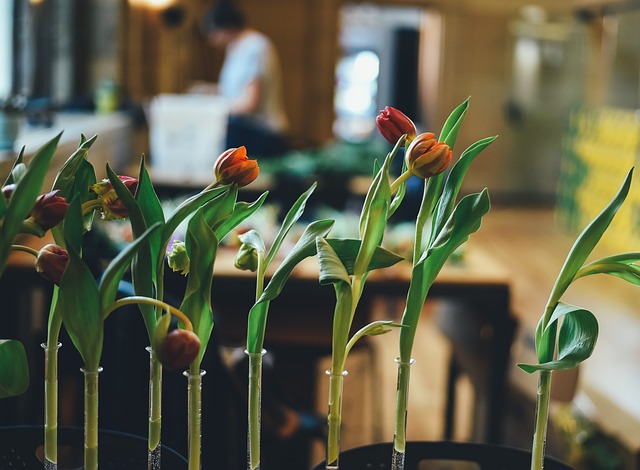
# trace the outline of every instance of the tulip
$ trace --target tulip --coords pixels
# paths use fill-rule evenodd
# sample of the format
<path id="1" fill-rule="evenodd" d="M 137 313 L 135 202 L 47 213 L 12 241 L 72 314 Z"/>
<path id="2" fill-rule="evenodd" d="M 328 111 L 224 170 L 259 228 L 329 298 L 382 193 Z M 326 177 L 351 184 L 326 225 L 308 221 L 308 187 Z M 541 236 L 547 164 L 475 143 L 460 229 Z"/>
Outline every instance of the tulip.
<path id="1" fill-rule="evenodd" d="M 59 285 L 61 279 L 66 269 L 69 262 L 69 256 L 68 252 L 58 245 L 52 244 L 46 244 L 38 253 L 35 263 L 35 270 L 45 278 L 57 285 Z"/>
<path id="2" fill-rule="evenodd" d="M 28 220 L 39 227 L 44 231 L 48 230 L 61 222 L 64 217 L 69 206 L 64 197 L 57 196 L 58 190 L 57 190 L 41 195 L 37 198 Z"/>
<path id="3" fill-rule="evenodd" d="M 167 369 L 184 369 L 188 367 L 198 355 L 201 343 L 198 337 L 193 331 L 177 328 L 167 333 L 157 352 L 160 361 Z"/>
<path id="4" fill-rule="evenodd" d="M 414 123 L 404 114 L 400 111 L 387 105 L 376 118 L 376 124 L 381 135 L 388 141 L 394 145 L 403 135 L 407 135 L 407 141 L 410 142 L 416 137 L 417 131 Z"/>
<path id="5" fill-rule="evenodd" d="M 240 248 L 236 256 L 234 264 L 235 267 L 241 270 L 247 270 L 253 272 L 257 271 L 258 265 L 258 258 L 259 258 L 257 250 L 252 246 L 248 244 L 243 243 Z"/>
<path id="6" fill-rule="evenodd" d="M 242 147 L 228 149 L 218 157 L 214 166 L 214 173 L 216 178 L 216 182 L 220 184 L 230 184 L 235 183 L 239 187 L 247 186 L 257 178 L 259 171 L 257 160 L 248 160 L 246 149 L 243 145 Z"/>
<path id="7" fill-rule="evenodd" d="M 434 133 L 424 133 L 419 135 L 412 141 L 407 150 L 405 157 L 408 170 L 412 174 L 425 179 L 429 178 L 442 172 L 448 167 L 452 157 L 452 152 L 450 148 L 446 143 L 436 141 Z"/>
<path id="8" fill-rule="evenodd" d="M 190 259 L 187 253 L 185 243 L 179 240 L 175 240 L 170 251 L 167 254 L 169 267 L 174 271 L 180 271 L 182 275 L 187 275 L 189 272 L 190 263 Z"/>
<path id="9" fill-rule="evenodd" d="M 111 183 L 108 179 L 104 180 L 91 186 L 90 190 L 99 196 L 103 213 L 103 218 L 107 220 L 122 219 L 128 217 L 128 211 L 123 202 L 121 201 Z M 117 176 L 120 180 L 134 196 L 137 189 L 138 179 L 127 176 Z"/>

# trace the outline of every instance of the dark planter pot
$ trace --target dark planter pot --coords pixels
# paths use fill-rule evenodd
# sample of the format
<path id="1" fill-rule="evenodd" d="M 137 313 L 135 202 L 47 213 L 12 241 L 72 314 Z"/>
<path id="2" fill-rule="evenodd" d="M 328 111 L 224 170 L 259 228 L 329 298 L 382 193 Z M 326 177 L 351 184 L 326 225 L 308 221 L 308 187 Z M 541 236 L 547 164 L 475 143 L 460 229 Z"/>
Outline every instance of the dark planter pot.
<path id="1" fill-rule="evenodd" d="M 408 442 L 406 447 L 405 470 L 417 470 L 425 468 L 441 468 L 467 470 L 525 470 L 530 468 L 531 453 L 517 448 L 474 443 L 446 442 Z M 386 470 L 391 468 L 392 443 L 380 443 L 347 450 L 340 454 L 339 463 L 340 470 L 362 470 L 367 469 Z M 574 470 L 570 466 L 554 459 L 546 458 L 544 470 Z M 321 462 L 312 468 L 312 470 L 325 470 L 325 462 Z M 428 464 L 446 464 L 446 467 L 427 466 Z"/>
<path id="2" fill-rule="evenodd" d="M 0 470 L 43 470 L 43 450 L 44 432 L 42 426 L 13 426 L 9 427 L 0 427 Z M 99 468 L 103 470 L 107 469 L 120 470 L 137 470 L 147 468 L 147 439 L 142 437 L 114 431 L 99 430 Z M 84 435 L 82 428 L 59 428 L 58 433 L 58 470 L 83 469 L 83 460 Z M 163 445 L 162 450 L 162 468 L 181 470 L 188 467 L 186 459 L 171 449 Z"/>

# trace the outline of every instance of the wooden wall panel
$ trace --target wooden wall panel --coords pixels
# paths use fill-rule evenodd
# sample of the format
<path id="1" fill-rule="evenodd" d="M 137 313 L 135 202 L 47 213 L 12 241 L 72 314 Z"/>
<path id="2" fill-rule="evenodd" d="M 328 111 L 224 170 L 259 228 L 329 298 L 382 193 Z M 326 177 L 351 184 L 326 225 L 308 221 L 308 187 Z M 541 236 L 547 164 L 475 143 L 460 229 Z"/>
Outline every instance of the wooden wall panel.
<path id="1" fill-rule="evenodd" d="M 290 121 L 293 141 L 301 145 L 318 145 L 331 138 L 333 117 L 333 93 L 337 35 L 337 0 L 272 0 L 268 2 L 261 0 L 244 0 L 240 3 L 247 15 L 249 25 L 269 36 L 277 47 L 282 64 L 286 106 Z M 184 0 L 176 4 L 184 10 L 184 20 L 178 26 L 167 26 L 163 21 L 161 12 L 130 3 L 124 3 L 122 42 L 122 84 L 128 96 L 134 100 L 144 102 L 159 93 L 175 93 L 185 91 L 192 80 L 216 81 L 223 55 L 208 45 L 200 31 L 201 17 L 210 2 L 206 0 Z"/>

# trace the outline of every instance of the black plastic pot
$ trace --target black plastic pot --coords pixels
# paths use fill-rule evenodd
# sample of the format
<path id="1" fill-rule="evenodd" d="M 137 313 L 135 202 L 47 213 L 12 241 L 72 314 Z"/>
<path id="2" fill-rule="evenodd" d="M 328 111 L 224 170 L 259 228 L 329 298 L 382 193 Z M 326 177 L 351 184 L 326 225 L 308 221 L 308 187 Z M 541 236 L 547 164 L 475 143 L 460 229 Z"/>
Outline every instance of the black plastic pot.
<path id="1" fill-rule="evenodd" d="M 13 426 L 9 427 L 0 427 L 0 470 L 43 470 L 43 453 L 44 431 L 42 426 Z M 107 469 L 120 470 L 138 470 L 147 468 L 147 438 L 115 431 L 99 430 L 99 468 L 103 470 Z M 64 470 L 79 469 L 83 468 L 83 455 L 84 439 L 83 428 L 63 428 L 58 429 L 58 470 Z M 188 467 L 186 459 L 168 447 L 162 446 L 162 467 L 168 469 L 182 470 Z"/>
<path id="2" fill-rule="evenodd" d="M 407 442 L 405 462 L 405 470 L 417 470 L 427 468 L 445 468 L 449 470 L 463 469 L 468 470 L 478 469 L 487 470 L 525 470 L 530 468 L 531 453 L 517 448 L 474 443 L 448 442 L 415 442 Z M 392 443 L 379 443 L 360 447 L 344 451 L 340 454 L 339 463 L 340 470 L 363 470 L 367 469 L 386 470 L 391 468 Z M 573 470 L 571 466 L 554 459 L 545 458 L 544 470 Z M 325 470 L 325 462 L 321 462 L 312 468 L 312 470 Z M 440 463 L 447 466 L 426 466 Z"/>

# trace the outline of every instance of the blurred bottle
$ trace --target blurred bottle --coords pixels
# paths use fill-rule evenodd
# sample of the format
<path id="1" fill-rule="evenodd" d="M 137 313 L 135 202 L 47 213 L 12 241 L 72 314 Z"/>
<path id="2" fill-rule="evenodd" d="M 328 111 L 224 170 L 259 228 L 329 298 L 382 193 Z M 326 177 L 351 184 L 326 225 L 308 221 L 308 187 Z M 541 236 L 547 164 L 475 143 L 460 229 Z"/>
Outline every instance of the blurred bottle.
<path id="1" fill-rule="evenodd" d="M 95 93 L 95 108 L 97 113 L 111 113 L 117 110 L 119 103 L 118 88 L 115 82 L 110 79 L 102 79 L 99 83 Z"/>

